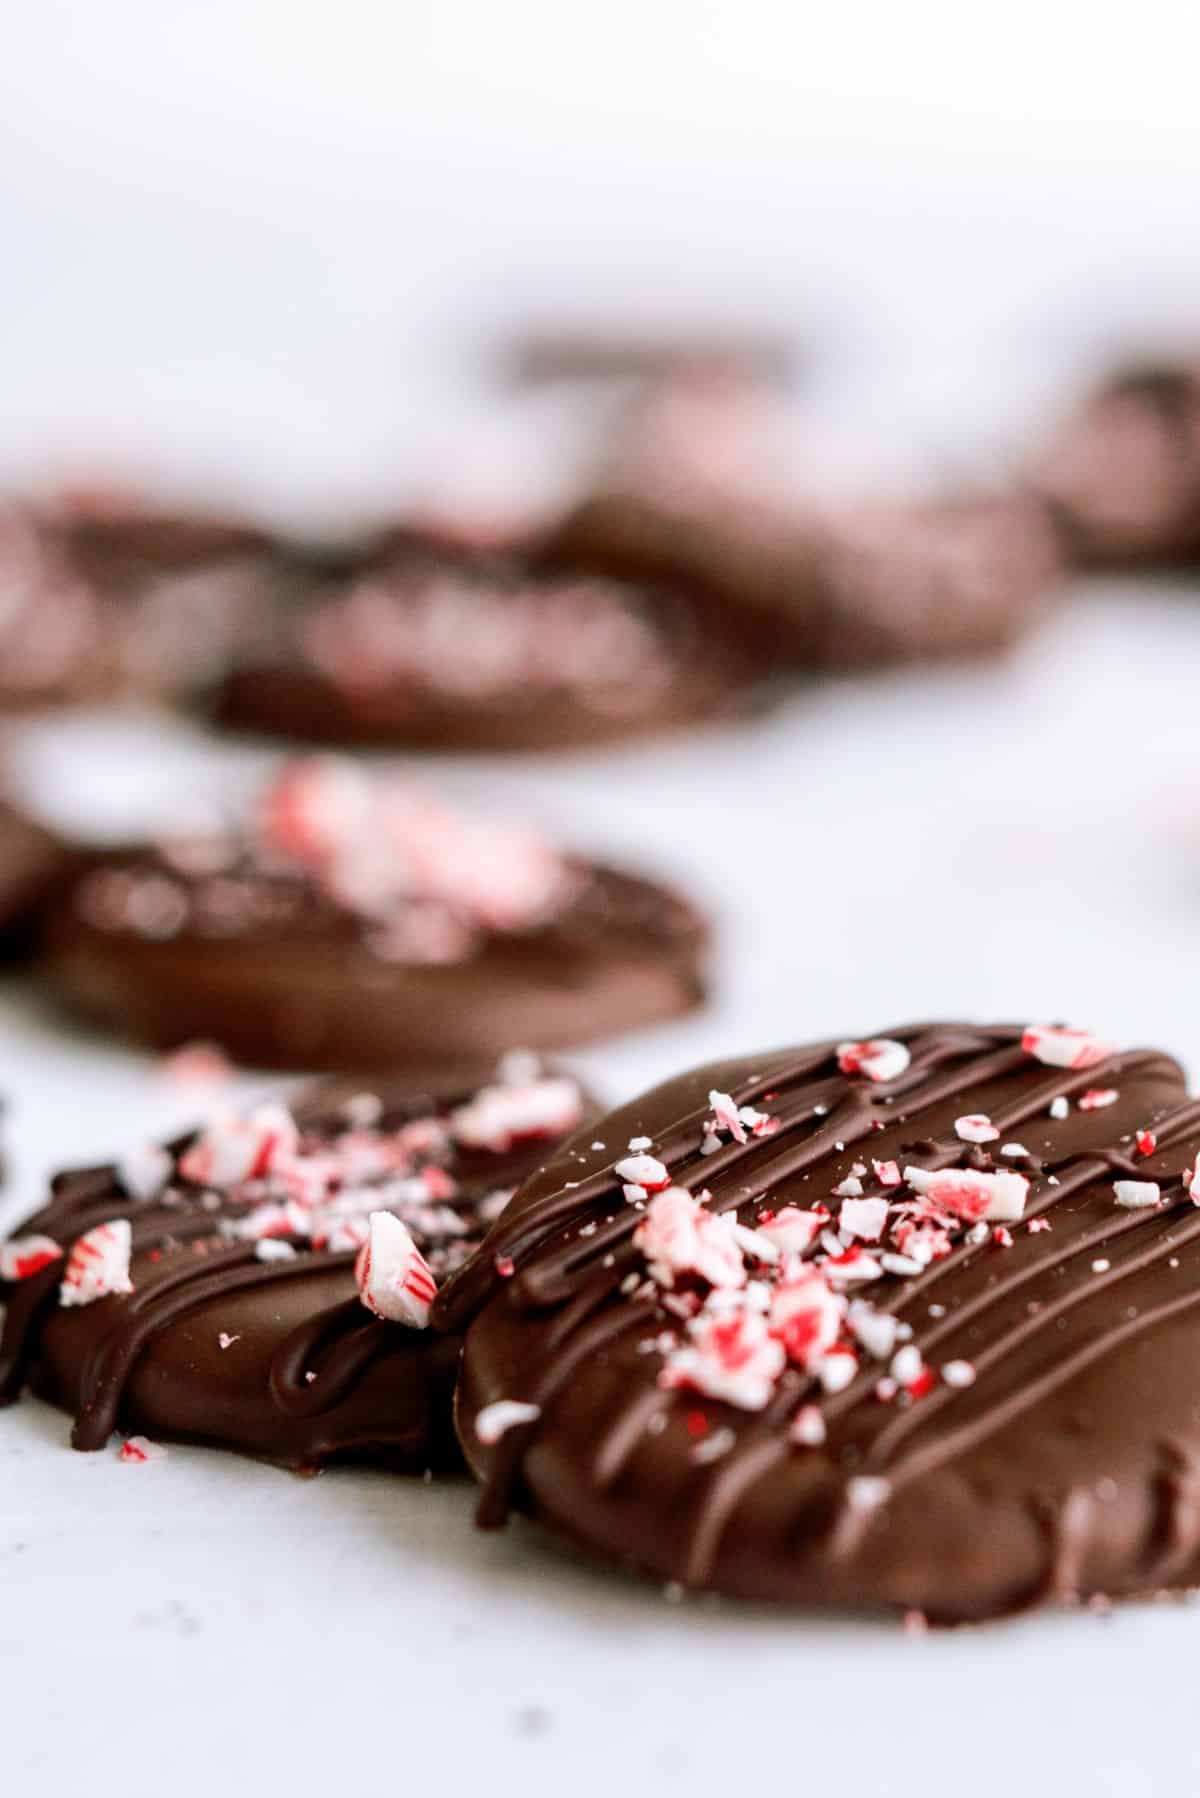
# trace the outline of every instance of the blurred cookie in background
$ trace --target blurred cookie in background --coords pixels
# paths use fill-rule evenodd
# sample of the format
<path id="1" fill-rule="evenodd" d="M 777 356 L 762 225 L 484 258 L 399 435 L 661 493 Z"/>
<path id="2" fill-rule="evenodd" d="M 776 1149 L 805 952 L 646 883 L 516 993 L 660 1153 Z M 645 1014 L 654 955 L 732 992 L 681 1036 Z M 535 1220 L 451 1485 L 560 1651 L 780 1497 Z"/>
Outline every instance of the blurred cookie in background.
<path id="1" fill-rule="evenodd" d="M 247 816 L 227 832 L 95 852 L 57 892 L 44 923 L 42 973 L 62 1000 L 106 1028 L 164 1050 L 202 1038 L 249 1065 L 341 1070 L 478 1066 L 518 1041 L 536 1050 L 581 1043 L 677 1016 L 702 1001 L 708 932 L 705 922 L 685 898 L 649 879 L 564 852 L 534 828 L 461 813 L 395 777 L 374 779 L 354 764 L 319 759 L 285 766 Z"/>
<path id="2" fill-rule="evenodd" d="M 686 597 L 617 578 L 529 570 L 514 559 L 476 554 L 397 531 L 339 580 L 311 585 L 271 612 L 271 637 L 242 652 L 214 691 L 213 716 L 225 726 L 323 743 L 389 745 L 442 750 L 559 750 L 624 741 L 718 718 L 750 704 L 759 670 L 735 642 L 715 647 L 706 621 Z"/>
<path id="3" fill-rule="evenodd" d="M 1067 555 L 1076 566 L 1097 569 L 1143 569 L 1200 564 L 1200 362 L 1149 362 L 1124 368 L 1099 385 L 1064 423 L 1031 469 L 1031 483 L 1043 495 L 1060 532 Z"/>
<path id="4" fill-rule="evenodd" d="M 726 498 L 701 506 L 613 490 L 585 501 L 545 546 L 550 565 L 667 583 L 705 598 L 721 632 L 736 633 L 775 668 L 826 670 L 986 655 L 1010 647 L 1033 627 L 1052 593 L 1060 569 L 1053 534 L 1036 502 L 1014 493 L 887 499 L 803 506 L 772 499 Z"/>
<path id="5" fill-rule="evenodd" d="M 15 500 L 0 503 L 0 710 L 23 710 L 93 699 L 112 690 L 117 680 L 116 658 L 98 595 L 89 581 L 81 574 L 34 508 Z"/>

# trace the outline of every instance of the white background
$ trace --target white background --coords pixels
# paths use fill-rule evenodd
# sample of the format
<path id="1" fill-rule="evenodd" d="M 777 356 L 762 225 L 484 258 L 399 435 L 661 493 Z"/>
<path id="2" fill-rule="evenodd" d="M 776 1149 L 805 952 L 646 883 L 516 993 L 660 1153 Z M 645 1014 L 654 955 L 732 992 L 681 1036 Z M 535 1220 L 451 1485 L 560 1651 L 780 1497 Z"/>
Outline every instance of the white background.
<path id="1" fill-rule="evenodd" d="M 189 4 L 42 4 L 6 31 L 0 81 L 0 457 L 15 478 L 118 469 L 181 490 L 241 494 L 301 519 L 423 491 L 467 466 L 498 482 L 535 464 L 547 418 L 486 411 L 486 346 L 512 322 L 737 320 L 785 326 L 814 349 L 807 413 L 866 465 L 985 466 L 1013 451 L 1038 402 L 1109 345 L 1200 319 L 1194 54 L 1186 6 L 808 7 Z M 0 1420 L 0 1708 L 5 1788 L 28 1795 L 449 1789 L 727 1792 L 757 1781 L 901 1795 L 1080 1788 L 1125 1797 L 1195 1790 L 1199 1760 L 1187 1683 L 1200 1639 L 1193 1612 L 1176 1604 L 911 1641 L 893 1628 L 686 1604 L 565 1560 L 523 1527 L 490 1539 L 470 1531 L 471 1493 L 339 1471 L 312 1482 L 197 1450 L 142 1468 L 66 1452 L 66 1420 L 30 1402 Z M 625 755 L 447 769 L 456 792 L 510 802 L 583 843 L 678 876 L 714 907 L 721 935 L 713 1007 L 693 1021 L 582 1058 L 612 1096 L 711 1053 L 943 1014 L 1071 1017 L 1127 1041 L 1163 1041 L 1200 1070 L 1200 729 L 1195 698 L 1200 586 L 1080 585 L 1045 632 L 1004 667 L 812 686 L 762 724 Z M 0 1000 L 0 1086 L 11 1097 L 9 1216 L 37 1199 L 46 1170 L 189 1118 L 194 1101 L 165 1087 L 141 1058 L 68 1033 L 18 982 Z M 76 824 L 161 820 L 253 771 L 254 757 L 149 717 L 39 723 L 9 734 L 12 763 L 26 790 Z"/>

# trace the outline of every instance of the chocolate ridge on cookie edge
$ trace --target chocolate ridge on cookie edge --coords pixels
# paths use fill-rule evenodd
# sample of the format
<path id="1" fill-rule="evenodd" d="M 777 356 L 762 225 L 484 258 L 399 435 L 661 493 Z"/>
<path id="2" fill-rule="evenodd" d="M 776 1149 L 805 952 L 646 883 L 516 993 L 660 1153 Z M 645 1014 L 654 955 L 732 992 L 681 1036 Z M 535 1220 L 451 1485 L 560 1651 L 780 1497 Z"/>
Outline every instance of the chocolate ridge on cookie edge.
<path id="1" fill-rule="evenodd" d="M 1083 1034 L 937 1023 L 898 1029 L 864 1044 L 827 1043 L 713 1064 L 666 1083 L 605 1119 L 562 1152 L 524 1187 L 477 1255 L 437 1297 L 434 1325 L 469 1329 L 456 1405 L 460 1440 L 484 1487 L 479 1521 L 496 1525 L 516 1503 L 582 1546 L 674 1582 L 771 1602 L 917 1610 L 942 1622 L 996 1616 L 1048 1599 L 1134 1594 L 1188 1586 L 1200 1576 L 1200 1432 L 1190 1365 L 1200 1302 L 1200 1218 L 1194 1209 L 1200 1116 L 1176 1061 L 1153 1049 L 1118 1054 Z M 765 1212 L 804 1249 L 769 1263 L 755 1257 Z M 670 1198 L 648 1239 L 659 1184 L 711 1199 Z M 658 1166 L 614 1167 L 619 1158 L 647 1153 Z M 743 1227 L 734 1237 L 717 1220 L 733 1212 Z M 496 1279 L 496 1258 L 515 1264 L 511 1280 Z"/>
<path id="2" fill-rule="evenodd" d="M 596 1105 L 571 1075 L 507 1062 L 497 1083 L 397 1080 L 364 1087 L 328 1080 L 299 1094 L 290 1114 L 271 1104 L 233 1119 L 222 1113 L 161 1149 L 143 1146 L 118 1163 L 69 1170 L 53 1179 L 50 1199 L 0 1249 L 9 1279 L 0 1283 L 7 1306 L 0 1343 L 0 1404 L 13 1404 L 25 1389 L 74 1414 L 72 1446 L 89 1452 L 103 1448 L 113 1431 L 220 1445 L 309 1472 L 332 1460 L 367 1460 L 412 1472 L 461 1465 L 449 1419 L 460 1341 L 390 1321 L 366 1308 L 355 1268 L 371 1209 L 387 1209 L 404 1220 L 436 1279 L 476 1245 L 515 1184 Z M 60 1297 L 67 1268 L 82 1266 L 81 1238 L 104 1245 L 116 1218 L 129 1222 L 131 1253 L 88 1301 Z M 261 1153 L 264 1172 L 229 1184 L 212 1159 Z M 297 1153 L 266 1161 L 291 1115 L 301 1128 Z M 209 1160 L 184 1172 L 180 1164 L 199 1144 Z M 331 1173 L 320 1157 L 341 1154 Z"/>

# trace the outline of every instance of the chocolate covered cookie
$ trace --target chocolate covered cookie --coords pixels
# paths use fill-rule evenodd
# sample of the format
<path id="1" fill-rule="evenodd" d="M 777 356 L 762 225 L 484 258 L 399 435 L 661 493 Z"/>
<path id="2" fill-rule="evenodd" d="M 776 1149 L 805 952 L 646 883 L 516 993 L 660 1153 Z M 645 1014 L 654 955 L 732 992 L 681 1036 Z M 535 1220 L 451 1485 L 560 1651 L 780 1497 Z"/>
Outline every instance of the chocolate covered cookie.
<path id="1" fill-rule="evenodd" d="M 675 585 L 707 600 L 715 631 L 734 631 L 774 667 L 834 669 L 994 653 L 1017 642 L 1033 626 L 1049 598 L 1059 569 L 1054 537 L 1038 505 L 1015 494 L 803 508 L 773 499 L 715 498 L 700 506 L 690 497 L 614 491 L 598 493 L 569 516 L 545 547 L 550 564 Z"/>
<path id="2" fill-rule="evenodd" d="M 779 1603 L 910 1609 L 940 1620 L 982 1619 L 1043 1601 L 1136 1594 L 1193 1585 L 1200 1574 L 1200 1173 L 1200 1112 L 1174 1059 L 1155 1050 L 1120 1051 L 1082 1030 L 939 1024 L 718 1063 L 661 1086 L 598 1123 L 528 1182 L 475 1259 L 437 1297 L 434 1321 L 468 1333 L 456 1415 L 465 1453 L 485 1484 L 480 1520 L 495 1525 L 515 1503 L 585 1547 L 683 1585 Z"/>
<path id="3" fill-rule="evenodd" d="M 435 1285 L 474 1248 L 518 1181 L 585 1115 L 586 1099 L 573 1077 L 544 1073 L 521 1055 L 485 1087 L 446 1085 L 425 1091 L 409 1081 L 317 1090 L 289 1109 L 277 1104 L 214 1117 L 198 1132 L 163 1148 L 135 1144 L 119 1163 L 58 1175 L 48 1204 L 0 1248 L 0 1295 L 8 1302 L 0 1351 L 0 1401 L 13 1402 L 27 1387 L 73 1414 L 75 1448 L 100 1450 L 117 1428 L 131 1437 L 126 1455 L 146 1459 L 161 1438 L 212 1443 L 310 1471 L 331 1460 L 370 1459 L 415 1472 L 456 1462 L 449 1410 L 459 1344 L 426 1328 Z"/>
<path id="4" fill-rule="evenodd" d="M 1045 498 L 1071 560 L 1081 567 L 1105 569 L 1170 567 L 1200 563 L 1200 363 L 1150 364 L 1124 369 L 1102 384 L 1064 425 L 1032 470 L 1032 482 Z"/>
<path id="5" fill-rule="evenodd" d="M 0 709 L 20 710 L 92 699 L 111 691 L 116 681 L 116 657 L 97 594 L 32 508 L 0 503 Z"/>
<path id="6" fill-rule="evenodd" d="M 696 610 L 675 596 L 614 579 L 532 573 L 514 561 L 471 554 L 399 533 L 338 580 L 320 583 L 273 613 L 273 636 L 239 658 L 215 694 L 215 716 L 225 725 L 317 742 L 396 745 L 448 750 L 541 750 L 623 741 L 710 719 L 747 702 L 756 670 L 733 642 L 718 654 Z"/>
<path id="7" fill-rule="evenodd" d="M 61 998 L 107 1026 L 164 1049 L 196 1038 L 215 1041 L 243 1063 L 289 1067 L 406 1069 L 486 1063 L 516 1039 L 540 1050 L 615 1033 L 682 1013 L 702 998 L 706 929 L 687 901 L 647 879 L 562 853 L 537 831 L 459 813 L 400 781 L 372 778 L 349 763 L 316 760 L 286 767 L 241 830 L 96 854 L 56 895 L 45 922 L 42 970 Z"/>

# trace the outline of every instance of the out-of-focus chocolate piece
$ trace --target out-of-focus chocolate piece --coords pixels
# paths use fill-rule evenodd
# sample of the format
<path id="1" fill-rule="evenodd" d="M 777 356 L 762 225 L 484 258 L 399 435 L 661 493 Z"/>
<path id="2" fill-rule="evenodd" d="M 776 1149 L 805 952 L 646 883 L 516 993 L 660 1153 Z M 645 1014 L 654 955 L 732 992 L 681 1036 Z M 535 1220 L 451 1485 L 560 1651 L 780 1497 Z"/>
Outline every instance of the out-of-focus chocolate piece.
<path id="1" fill-rule="evenodd" d="M 196 1039 L 219 1042 L 239 1062 L 264 1066 L 404 1070 L 487 1061 L 518 1040 L 539 1051 L 608 1035 L 678 1015 L 702 999 L 707 928 L 687 901 L 654 881 L 562 853 L 536 830 L 453 811 L 421 790 L 344 763 L 317 761 L 285 768 L 245 826 L 231 833 L 100 852 L 88 859 L 77 879 L 57 890 L 44 922 L 42 973 L 61 998 L 106 1026 L 163 1049 Z"/>
<path id="2" fill-rule="evenodd" d="M 1134 366 L 1113 376 L 1096 389 L 1064 425 L 1031 470 L 1031 483 L 1043 496 L 1060 531 L 1066 553 L 1077 566 L 1094 569 L 1152 569 L 1200 564 L 1200 363 L 1181 362 Z"/>
<path id="3" fill-rule="evenodd" d="M 618 580 L 581 575 L 532 573 L 514 561 L 469 554 L 398 532 L 372 546 L 355 571 L 275 609 L 274 639 L 239 657 L 215 692 L 214 715 L 225 725 L 317 742 L 397 745 L 448 750 L 569 749 L 595 743 L 620 742 L 718 718 L 751 703 L 758 670 L 736 643 L 714 644 L 703 617 L 683 597 Z"/>
<path id="4" fill-rule="evenodd" d="M 714 628 L 738 633 L 780 667 L 831 669 L 980 655 L 1006 648 L 1027 633 L 1043 610 L 1060 571 L 1054 538 L 1039 505 L 1022 495 L 1005 493 L 793 509 L 773 500 L 715 500 L 706 508 L 617 492 L 594 496 L 567 519 L 545 549 L 550 564 L 672 584 L 705 598 L 718 617 Z"/>

